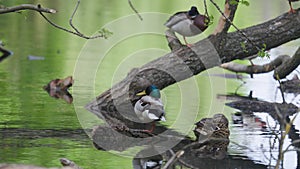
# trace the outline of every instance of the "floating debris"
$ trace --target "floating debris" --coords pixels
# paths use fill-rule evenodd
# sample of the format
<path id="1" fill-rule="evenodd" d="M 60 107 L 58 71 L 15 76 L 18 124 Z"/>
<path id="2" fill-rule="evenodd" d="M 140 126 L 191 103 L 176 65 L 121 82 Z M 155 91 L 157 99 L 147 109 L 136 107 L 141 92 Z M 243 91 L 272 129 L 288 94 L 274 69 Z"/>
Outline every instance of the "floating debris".
<path id="1" fill-rule="evenodd" d="M 30 55 L 26 58 L 29 60 L 45 60 L 45 57 L 41 56 L 34 56 Z"/>

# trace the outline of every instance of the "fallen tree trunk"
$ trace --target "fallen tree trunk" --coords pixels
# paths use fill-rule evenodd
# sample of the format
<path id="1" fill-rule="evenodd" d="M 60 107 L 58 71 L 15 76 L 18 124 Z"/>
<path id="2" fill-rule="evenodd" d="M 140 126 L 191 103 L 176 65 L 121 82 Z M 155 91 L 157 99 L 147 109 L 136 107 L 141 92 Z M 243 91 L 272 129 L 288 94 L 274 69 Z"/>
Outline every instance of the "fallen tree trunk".
<path id="1" fill-rule="evenodd" d="M 286 13 L 264 23 L 241 30 L 249 37 L 253 43 L 248 43 L 246 38 L 242 36 L 240 32 L 234 32 L 223 34 L 212 35 L 196 43 L 190 48 L 181 44 L 177 38 L 171 32 L 167 32 L 170 47 L 173 51 L 138 68 L 133 69 L 128 73 L 127 77 L 99 96 L 93 101 L 85 106 L 87 109 L 106 121 L 110 125 L 121 127 L 128 126 L 135 126 L 131 119 L 134 118 L 133 108 L 133 104 L 137 99 L 136 93 L 146 88 L 149 84 L 153 84 L 162 89 L 168 86 L 198 74 L 205 70 L 236 59 L 242 59 L 255 54 L 258 52 L 257 46 L 262 46 L 266 45 L 266 50 L 276 47 L 287 42 L 291 41 L 300 37 L 300 27 L 298 26 L 300 21 L 300 12 L 299 10 L 294 14 L 290 14 Z M 246 42 L 244 47 L 241 46 L 241 42 Z M 221 42 L 227 42 L 224 44 Z"/>

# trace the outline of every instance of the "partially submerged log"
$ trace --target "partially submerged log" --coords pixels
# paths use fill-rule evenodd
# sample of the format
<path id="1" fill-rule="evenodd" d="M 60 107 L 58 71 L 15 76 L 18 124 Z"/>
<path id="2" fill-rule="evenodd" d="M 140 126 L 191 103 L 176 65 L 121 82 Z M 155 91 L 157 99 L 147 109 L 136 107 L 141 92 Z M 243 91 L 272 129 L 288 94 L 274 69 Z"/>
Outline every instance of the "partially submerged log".
<path id="1" fill-rule="evenodd" d="M 92 134 L 92 137 L 95 147 L 102 150 L 112 150 L 121 152 L 133 147 L 139 146 L 145 148 L 135 155 L 133 162 L 134 165 L 139 165 L 146 162 L 145 160 L 158 160 L 158 154 L 164 154 L 169 151 L 172 152 L 187 152 L 186 157 L 194 156 L 192 157 L 197 160 L 216 159 L 222 159 L 227 158 L 227 147 L 229 143 L 229 137 L 228 120 L 223 114 L 216 114 L 211 118 L 203 118 L 196 124 L 202 124 L 196 126 L 194 132 L 197 138 L 196 141 L 190 138 L 182 135 L 175 131 L 168 130 L 158 135 L 136 131 L 135 137 L 130 136 L 133 134 L 125 131 L 118 131 L 114 130 L 109 127 L 99 126 L 95 127 Z M 158 126 L 158 130 L 165 130 L 165 126 Z M 173 164 L 174 160 L 169 162 Z M 152 138 L 148 136 L 152 134 Z M 226 134 L 219 134 L 224 133 Z"/>
<path id="2" fill-rule="evenodd" d="M 298 107 L 290 103 L 272 103 L 264 101 L 254 100 L 239 100 L 241 101 L 236 101 L 228 103 L 226 103 L 226 105 L 240 110 L 244 112 L 260 112 L 275 113 L 276 115 L 276 111 L 283 112 L 281 113 L 286 113 L 286 115 L 292 115 L 298 112 Z"/>
<path id="3" fill-rule="evenodd" d="M 132 69 L 128 74 L 126 78 L 116 84 L 110 89 L 104 92 L 93 101 L 86 106 L 87 109 L 106 121 L 110 126 L 127 127 L 131 128 L 137 126 L 133 119 L 135 118 L 133 111 L 133 105 L 138 98 L 135 94 L 146 88 L 149 84 L 153 84 L 157 86 L 161 89 L 200 73 L 205 70 L 236 59 L 241 59 L 258 53 L 257 46 L 261 46 L 266 45 L 266 50 L 273 48 L 300 37 L 300 31 L 299 22 L 300 12 L 299 10 L 294 14 L 290 14 L 286 13 L 276 18 L 261 24 L 241 30 L 250 38 L 253 43 L 248 43 L 246 38 L 242 36 L 239 32 L 233 32 L 225 34 L 212 35 L 207 38 L 196 43 L 190 48 L 181 44 L 174 34 L 167 32 L 170 47 L 172 52 L 150 62 L 139 68 Z M 241 42 L 246 42 L 245 48 L 241 46 Z M 224 44 L 224 48 L 219 46 Z M 226 40 L 225 44 L 221 43 Z"/>

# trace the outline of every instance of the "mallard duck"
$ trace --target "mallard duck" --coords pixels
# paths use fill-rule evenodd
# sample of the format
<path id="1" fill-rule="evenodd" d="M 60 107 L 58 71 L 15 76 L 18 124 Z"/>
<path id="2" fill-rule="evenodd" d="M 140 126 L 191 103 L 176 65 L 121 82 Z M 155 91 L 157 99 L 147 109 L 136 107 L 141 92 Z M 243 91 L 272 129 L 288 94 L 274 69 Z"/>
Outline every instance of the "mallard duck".
<path id="1" fill-rule="evenodd" d="M 140 120 L 145 123 L 152 122 L 152 126 L 151 130 L 148 131 L 151 132 L 153 131 L 155 125 L 155 121 L 166 121 L 165 116 L 164 107 L 161 98 L 160 90 L 155 86 L 154 85 L 150 85 L 143 91 L 137 94 L 139 96 L 143 96 L 135 103 L 134 110 L 136 114 Z"/>
<path id="2" fill-rule="evenodd" d="M 199 14 L 199 13 L 196 7 L 194 6 L 193 5 L 189 11 L 187 11 L 179 12 L 170 17 L 166 23 L 165 22 L 165 26 L 166 26 L 175 32 L 176 32 L 183 36 L 184 40 L 187 45 L 189 45 L 186 40 L 185 37 L 188 37 L 197 35 L 204 31 L 208 26 L 209 19 L 207 16 Z"/>
<path id="3" fill-rule="evenodd" d="M 228 119 L 222 114 L 216 114 L 211 118 L 204 118 L 195 124 L 196 126 L 194 130 L 194 133 L 196 137 L 196 142 L 189 147 L 191 153 L 195 153 L 195 156 L 206 158 L 208 157 L 214 159 L 223 159 L 226 157 L 227 151 L 227 147 L 229 144 L 229 137 L 230 133 L 228 127 Z M 183 150 L 186 151 L 188 150 Z"/>
<path id="4" fill-rule="evenodd" d="M 67 103 L 71 104 L 73 100 L 73 99 L 72 95 L 68 92 L 68 89 L 73 85 L 74 81 L 72 77 L 73 76 L 69 76 L 64 79 L 57 79 L 51 80 L 48 84 L 43 87 L 44 90 L 48 92 L 48 93 L 51 97 L 64 99 Z"/>
<path id="5" fill-rule="evenodd" d="M 289 2 L 290 9 L 289 13 L 295 13 L 296 12 L 292 7 L 292 2 L 300 1 L 298 0 L 288 0 Z"/>
<path id="6" fill-rule="evenodd" d="M 203 140 L 219 138 L 224 139 L 228 139 L 230 133 L 228 127 L 228 119 L 222 114 L 216 114 L 211 118 L 204 118 L 195 124 L 196 126 L 194 130 L 194 134 L 196 135 L 198 141 L 203 141 Z"/>

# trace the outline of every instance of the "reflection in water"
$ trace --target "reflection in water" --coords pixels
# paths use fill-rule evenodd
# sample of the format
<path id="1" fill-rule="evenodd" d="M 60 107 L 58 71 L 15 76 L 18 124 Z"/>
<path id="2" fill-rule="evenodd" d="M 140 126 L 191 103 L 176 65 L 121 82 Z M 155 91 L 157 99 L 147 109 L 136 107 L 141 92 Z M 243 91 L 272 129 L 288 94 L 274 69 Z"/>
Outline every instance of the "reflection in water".
<path id="1" fill-rule="evenodd" d="M 0 62 L 1 62 L 9 56 L 13 54 L 14 53 L 6 49 L 2 46 L 2 42 L 0 40 L 0 51 L 2 54 L 2 56 L 0 56 Z"/>
<path id="2" fill-rule="evenodd" d="M 268 167 L 264 165 L 255 163 L 255 162 L 249 159 L 245 156 L 233 155 L 229 155 L 227 158 L 216 160 L 209 158 L 198 158 L 192 155 L 193 156 L 184 156 L 177 161 L 179 161 L 177 165 L 181 166 L 185 166 L 190 168 L 203 169 L 232 169 L 236 168 L 241 169 L 267 169 Z"/>
<path id="3" fill-rule="evenodd" d="M 64 100 L 68 103 L 70 104 L 73 102 L 73 98 L 71 94 L 68 91 L 69 87 L 70 87 L 73 85 L 74 81 L 72 77 L 73 76 L 69 76 L 64 79 L 55 79 L 50 81 L 47 85 L 42 88 L 47 91 L 49 95 L 50 96 L 54 98 L 59 99 L 59 98 Z"/>
<path id="4" fill-rule="evenodd" d="M 216 114 L 211 118 L 203 118 L 197 123 L 194 131 L 197 137 L 195 141 L 188 137 L 180 137 L 180 133 L 174 132 L 166 134 L 161 134 L 153 136 L 148 133 L 132 133 L 127 132 L 122 130 L 118 131 L 112 129 L 108 127 L 100 126 L 94 128 L 93 135 L 93 140 L 96 147 L 101 150 L 110 151 L 108 150 L 124 151 L 129 148 L 138 146 L 145 148 L 137 153 L 133 159 L 132 163 L 134 169 L 159 168 L 169 163 L 168 167 L 183 166 L 193 168 L 232 168 L 233 166 L 239 168 L 267 168 L 267 166 L 261 164 L 257 164 L 246 157 L 238 155 L 227 155 L 227 147 L 229 143 L 229 139 L 228 120 L 223 114 Z M 178 144 L 169 148 L 167 151 L 161 151 L 166 145 L 161 144 L 162 141 L 167 143 L 178 138 Z M 174 160 L 173 156 L 179 152 L 183 152 L 180 157 Z M 158 126 L 158 128 L 165 128 L 162 126 Z"/>
<path id="5" fill-rule="evenodd" d="M 232 113 L 232 118 L 233 124 L 243 124 L 243 118 L 242 113 L 238 112 L 237 112 L 233 114 Z"/>
<path id="6" fill-rule="evenodd" d="M 70 136 L 71 131 L 65 130 L 58 131 L 52 130 L 30 131 L 29 127 L 43 128 L 62 127 L 78 128 L 78 123 L 73 109 L 53 99 L 47 101 L 46 95 L 35 90 L 49 81 L 52 77 L 68 75 L 74 66 L 76 57 L 85 41 L 53 29 L 35 14 L 26 15 L 12 14 L 10 15 L 1 15 L 1 38 L 8 41 L 9 49 L 14 51 L 17 57 L 9 57 L 0 65 L 1 82 L 1 126 L 5 128 L 19 127 L 21 129 L 5 129 L 1 130 L 0 144 L 9 143 L 1 147 L 0 156 L 1 163 L 8 162 L 23 163 L 36 163 L 43 165 L 44 160 L 48 165 L 54 166 L 58 163 L 49 164 L 61 156 L 59 152 L 73 156 L 77 155 L 77 160 L 85 164 L 87 169 L 100 166 L 104 168 L 119 168 L 131 164 L 131 160 L 121 160 L 120 165 L 116 166 L 110 162 L 117 157 L 108 153 L 94 153 L 93 149 L 86 150 L 74 148 L 74 144 L 66 145 L 73 150 L 66 151 L 64 143 L 50 140 L 43 144 L 47 149 L 40 148 L 38 144 L 32 144 L 32 138 L 50 137 L 72 139 L 82 134 L 76 132 Z M 95 23 L 100 24 L 96 27 L 103 25 L 108 21 L 131 14 L 131 10 L 123 10 L 128 1 L 110 1 L 115 10 L 107 10 L 111 6 L 103 5 L 95 5 L 83 2 L 80 7 L 83 11 L 78 19 L 78 25 L 86 31 L 95 32 Z M 96 87 L 96 94 L 106 89 L 111 85 L 111 81 L 107 80 L 115 70 L 116 65 L 120 64 L 115 60 L 121 60 L 140 49 L 151 48 L 165 45 L 165 40 L 152 40 L 138 39 L 138 41 L 119 47 L 121 52 L 111 52 L 111 60 L 101 65 L 100 69 L 109 72 L 100 74 L 106 81 L 97 81 Z M 215 168 L 228 168 L 229 164 L 233 168 L 259 168 L 259 164 L 246 160 L 255 153 L 262 159 L 263 154 L 248 151 L 235 155 L 229 155 L 228 159 L 224 160 L 201 159 L 193 157 L 189 158 L 183 156 L 178 163 L 195 163 L 194 168 Z M 236 23 L 242 26 L 248 25 L 282 12 L 280 5 L 285 2 L 274 3 L 270 0 L 266 0 L 262 2 L 258 1 L 251 2 L 251 7 L 240 11 L 244 17 L 237 17 Z M 231 132 L 231 140 L 240 140 L 245 143 L 251 143 L 250 147 L 256 149 L 255 144 L 259 146 L 261 142 L 268 144 L 268 139 L 259 139 L 266 136 L 252 130 L 235 130 L 240 128 L 232 127 Z M 137 2 L 136 6 L 141 12 L 157 10 L 158 6 L 161 12 L 168 12 L 178 10 L 178 7 L 190 6 L 193 1 L 177 1 L 172 3 L 161 1 L 151 1 L 152 5 L 146 5 L 142 2 Z M 59 24 L 65 24 L 66 18 L 73 7 L 68 1 L 43 1 L 44 5 L 57 8 L 62 14 L 54 17 Z M 255 90 L 256 98 L 259 93 L 263 99 L 271 99 L 275 97 L 266 95 L 270 94 L 275 90 L 268 84 L 274 85 L 264 77 L 259 82 L 255 82 L 253 86 L 260 88 L 259 92 Z M 21 57 L 31 54 L 45 56 L 46 62 L 31 62 Z M 210 84 L 201 79 L 201 75 L 194 77 L 208 86 L 202 87 L 201 94 L 205 100 L 210 100 L 209 95 L 204 92 Z M 95 50 L 90 50 L 88 55 L 99 55 Z M 273 10 L 265 10 L 264 5 L 271 5 Z M 202 108 L 199 113 L 200 117 L 206 115 Z M 167 108 L 175 110 L 174 105 L 169 104 Z M 24 142 L 28 142 L 25 150 L 22 146 Z M 67 95 L 66 102 L 71 102 L 71 98 Z M 293 159 L 286 158 L 287 162 L 293 163 Z M 171 112 L 168 117 L 176 119 Z M 234 150 L 240 150 L 240 147 L 233 147 Z M 8 1 L 0 1 L 4 3 L 15 3 Z M 253 15 L 245 15 L 250 12 L 254 12 Z M 9 150 L 9 145 L 16 147 Z M 201 100 L 200 107 L 205 104 Z M 48 146 L 56 143 L 56 147 Z M 62 53 L 55 53 L 58 49 Z M 233 85 L 228 86 L 229 91 Z M 86 12 L 84 11 L 98 11 L 96 12 Z M 263 16 L 259 15 L 263 11 Z M 55 93 L 49 94 L 55 96 Z M 5 139 L 11 142 L 3 141 Z M 124 27 L 129 24 L 125 23 Z"/>
<path id="7" fill-rule="evenodd" d="M 154 147 L 150 147 L 150 148 L 141 151 L 134 157 L 132 161 L 133 167 L 135 169 L 160 169 L 163 163 L 163 159 L 162 155 L 161 155 L 156 151 Z M 153 156 L 147 157 L 147 154 L 150 152 L 148 151 L 152 151 L 151 155 L 152 154 L 158 154 Z"/>
<path id="8" fill-rule="evenodd" d="M 293 144 L 293 142 L 299 142 L 299 133 L 296 133 L 295 126 L 294 124 L 298 124 L 294 120 L 290 120 L 290 116 L 295 116 L 298 112 L 298 107 L 293 104 L 281 103 L 273 103 L 265 101 L 260 101 L 256 99 L 247 98 L 249 99 L 238 97 L 237 101 L 232 102 L 225 104 L 232 107 L 240 110 L 244 112 L 239 112 L 232 115 L 233 122 L 240 118 L 243 121 L 239 128 L 233 127 L 232 129 L 233 133 L 239 133 L 238 135 L 244 133 L 243 137 L 238 137 L 246 141 L 239 140 L 235 147 L 231 146 L 233 149 L 237 149 L 238 147 L 242 147 L 243 151 L 248 152 L 247 154 L 254 160 L 258 160 L 264 163 L 269 163 L 269 166 L 275 167 L 280 167 L 284 168 L 283 165 L 288 165 L 283 160 L 286 155 L 286 152 L 290 151 L 289 147 L 293 146 L 296 147 L 300 145 Z M 292 145 L 286 138 L 287 134 L 292 140 Z M 256 140 L 256 142 L 250 141 L 252 140 Z M 297 156 L 298 161 L 300 157 Z M 300 164 L 298 162 L 298 168 Z M 295 153 L 298 155 L 300 153 Z"/>
<path id="9" fill-rule="evenodd" d="M 74 145 L 77 145 L 79 147 L 89 147 L 89 140 L 86 134 L 88 130 L 78 129 L 34 129 L 12 128 L 1 128 L 0 131 L 0 139 L 1 137 L 0 147 L 16 147 L 20 148 L 33 147 L 62 147 L 60 146 L 68 147 L 68 145 L 60 145 L 58 141 L 58 143 L 54 142 L 49 143 L 49 141 L 41 142 L 40 141 L 40 140 L 47 139 L 52 139 L 56 138 L 60 140 L 62 139 L 66 139 L 78 142 L 78 144 L 74 144 L 70 147 L 74 149 Z"/>

